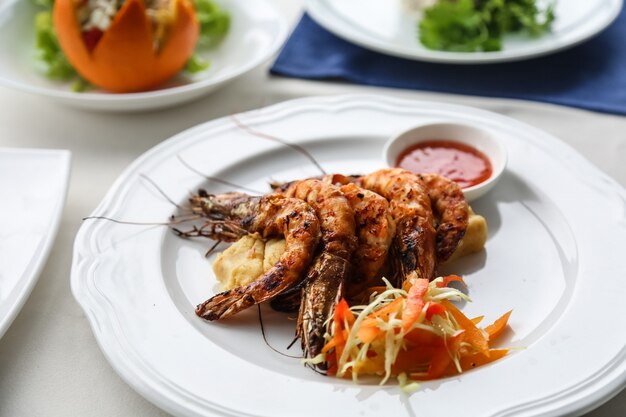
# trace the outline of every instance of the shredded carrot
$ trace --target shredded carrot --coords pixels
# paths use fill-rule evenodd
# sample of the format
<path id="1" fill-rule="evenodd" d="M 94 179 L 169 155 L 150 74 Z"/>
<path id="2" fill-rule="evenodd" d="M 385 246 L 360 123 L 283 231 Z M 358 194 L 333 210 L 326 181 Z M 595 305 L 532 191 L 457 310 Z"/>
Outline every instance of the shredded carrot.
<path id="1" fill-rule="evenodd" d="M 431 361 L 426 377 L 426 379 L 435 379 L 441 377 L 452 362 L 454 357 L 456 357 L 461 345 L 461 342 L 464 341 L 466 335 L 466 331 L 462 330 L 445 341 L 444 346 L 435 353 Z"/>
<path id="2" fill-rule="evenodd" d="M 378 310 L 377 310 L 368 317 L 373 318 L 380 317 L 386 319 L 388 318 L 390 314 L 398 311 L 404 301 L 404 298 L 397 298 Z"/>
<path id="3" fill-rule="evenodd" d="M 326 371 L 329 376 L 334 376 L 336 375 L 338 370 L 337 363 L 335 355 L 329 355 L 326 357 L 327 361 L 327 371 Z"/>
<path id="4" fill-rule="evenodd" d="M 503 357 L 508 353 L 508 349 L 490 349 L 489 356 L 487 356 L 481 353 L 467 354 L 460 357 L 459 361 L 462 371 L 465 371 L 490 363 Z"/>
<path id="5" fill-rule="evenodd" d="M 445 310 L 446 311 L 444 306 L 438 303 L 432 302 L 428 302 L 426 306 L 426 320 L 431 321 L 433 316 L 437 315 L 441 315 L 445 314 Z"/>
<path id="6" fill-rule="evenodd" d="M 371 314 L 362 322 L 361 326 L 376 326 L 377 320 L 379 318 L 385 321 L 387 321 L 389 317 L 392 313 L 398 313 L 403 304 L 404 300 L 403 298 L 397 298 L 378 310 Z"/>
<path id="7" fill-rule="evenodd" d="M 329 342 L 324 345 L 321 351 L 322 353 L 326 353 L 336 346 L 336 345 L 338 341 L 336 338 L 332 338 Z"/>
<path id="8" fill-rule="evenodd" d="M 349 309 L 347 302 L 343 299 L 335 306 L 334 321 L 334 336 L 333 340 L 335 349 L 335 353 L 337 357 L 340 357 L 343 351 L 345 345 L 345 341 L 343 329 L 344 319 L 345 314 Z"/>
<path id="9" fill-rule="evenodd" d="M 455 306 L 447 300 L 443 300 L 442 303 L 446 309 L 454 318 L 462 329 L 466 330 L 465 341 L 471 345 L 480 352 L 481 352 L 487 356 L 489 355 L 489 347 L 487 339 L 481 330 Z"/>
<path id="10" fill-rule="evenodd" d="M 420 328 L 416 328 L 404 336 L 406 342 L 408 347 L 415 347 L 432 346 L 441 347 L 444 343 L 444 339 L 439 335 L 432 331 L 427 330 Z"/>
<path id="11" fill-rule="evenodd" d="M 408 292 L 405 309 L 402 313 L 402 330 L 406 333 L 418 319 L 425 304 L 424 297 L 426 295 L 429 285 L 429 281 L 426 279 L 416 279 Z"/>
<path id="12" fill-rule="evenodd" d="M 511 311 L 506 313 L 485 329 L 479 329 L 477 325 L 484 316 L 469 319 L 449 299 L 469 299 L 466 295 L 453 288 L 444 288 L 452 281 L 464 282 L 460 277 L 453 275 L 430 282 L 424 279 L 415 279 L 407 290 L 394 289 L 390 286 L 376 289 L 377 296 L 370 305 L 350 307 L 343 298 L 335 308 L 332 322 L 322 352 L 327 363 L 327 374 L 356 379 L 361 375 L 376 375 L 382 377 L 382 384 L 392 375 L 407 377 L 414 380 L 429 380 L 454 375 L 492 362 L 506 355 L 508 350 L 490 348 L 489 343 L 499 336 L 506 327 Z"/>
<path id="13" fill-rule="evenodd" d="M 353 372 L 357 372 L 367 374 L 375 374 L 379 375 L 384 373 L 385 368 L 384 357 L 380 356 L 374 356 L 365 361 L 361 361 L 354 366 Z"/>
<path id="14" fill-rule="evenodd" d="M 382 335 L 382 332 L 378 326 L 372 325 L 364 325 L 362 324 L 358 330 L 357 336 L 361 341 L 363 343 L 371 343 Z"/>
<path id="15" fill-rule="evenodd" d="M 512 312 L 512 309 L 499 318 L 492 324 L 488 326 L 484 329 L 489 335 L 489 340 L 492 341 L 499 337 L 507 326 L 508 320 Z"/>
<path id="16" fill-rule="evenodd" d="M 409 372 L 418 371 L 420 368 L 427 369 L 435 353 L 441 349 L 440 347 L 430 346 L 420 346 L 408 350 L 402 351 L 399 353 L 392 368 L 394 374 L 399 374 L 403 372 Z"/>
<path id="17" fill-rule="evenodd" d="M 354 315 L 350 309 L 348 304 L 345 299 L 341 299 L 335 308 L 335 316 L 338 320 L 342 322 L 345 320 L 349 322 L 350 324 L 354 322 Z"/>
<path id="18" fill-rule="evenodd" d="M 459 282 L 460 282 L 465 286 L 467 287 L 467 285 L 463 279 L 459 276 L 455 275 L 446 275 L 448 276 L 444 276 L 442 281 L 437 284 L 437 287 L 441 288 L 443 287 L 447 287 L 449 283 L 454 281 Z"/>

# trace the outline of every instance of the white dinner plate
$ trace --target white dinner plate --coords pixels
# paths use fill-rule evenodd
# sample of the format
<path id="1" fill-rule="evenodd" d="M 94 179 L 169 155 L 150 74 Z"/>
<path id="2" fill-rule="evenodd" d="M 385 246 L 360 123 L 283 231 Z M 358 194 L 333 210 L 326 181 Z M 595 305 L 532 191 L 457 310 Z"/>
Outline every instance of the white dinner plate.
<path id="1" fill-rule="evenodd" d="M 269 0 L 216 0 L 231 16 L 231 27 L 226 37 L 215 49 L 197 52 L 211 63 L 209 69 L 193 75 L 179 75 L 162 87 L 153 91 L 125 94 L 113 94 L 98 90 L 91 90 L 81 93 L 71 92 L 70 83 L 58 82 L 46 78 L 37 59 L 37 51 L 35 47 L 34 16 L 39 9 L 33 1 L 17 0 L 7 0 L 0 5 L 0 85 L 48 97 L 62 103 L 86 109 L 113 111 L 146 110 L 173 106 L 205 95 L 253 69 L 271 57 L 283 43 L 288 33 L 288 26 L 284 17 Z"/>
<path id="2" fill-rule="evenodd" d="M 461 307 L 471 316 L 484 314 L 488 323 L 512 308 L 511 329 L 501 344 L 515 349 L 506 358 L 462 375 L 422 384 L 421 390 L 407 397 L 394 382 L 382 387 L 370 382 L 361 385 L 320 375 L 302 366 L 299 359 L 279 355 L 264 343 L 255 307 L 223 322 L 207 322 L 194 315 L 194 307 L 218 290 L 209 260 L 204 257 L 211 241 L 181 239 L 166 227 L 147 223 L 162 223 L 175 213 L 183 214 L 187 197 L 200 187 L 216 193 L 234 188 L 203 179 L 196 171 L 254 189 L 266 190 L 268 181 L 308 177 L 320 173 L 304 155 L 290 147 L 246 133 L 227 117 L 197 126 L 163 142 L 136 160 L 121 176 L 92 215 L 138 224 L 127 224 L 97 219 L 85 220 L 76 237 L 72 271 L 72 290 L 88 318 L 98 342 L 113 367 L 134 389 L 165 410 L 180 416 L 373 416 L 387 415 L 470 416 L 542 416 L 580 413 L 602 403 L 622 388 L 626 380 L 626 333 L 620 323 L 626 312 L 626 257 L 622 256 L 626 241 L 626 191 L 564 143 L 538 129 L 493 113 L 462 106 L 361 95 L 303 98 L 236 116 L 238 121 L 258 131 L 304 146 L 328 172 L 363 173 L 385 166 L 380 156 L 384 141 L 393 134 L 421 122 L 450 121 L 480 126 L 501 138 L 509 153 L 509 164 L 496 188 L 472 204 L 475 211 L 485 216 L 490 226 L 486 250 L 461 260 L 446 269 L 464 275 L 473 301 Z M 263 319 L 269 344 L 283 352 L 293 337 L 295 322 L 264 307 Z M 290 355 L 298 355 L 299 348 L 291 348 Z"/>
<path id="3" fill-rule="evenodd" d="M 405 12 L 401 6 L 401 0 L 306 0 L 307 12 L 321 25 L 338 36 L 363 47 L 387 54 L 416 60 L 446 63 L 486 63 L 519 60 L 549 54 L 575 45 L 592 37 L 608 26 L 618 16 L 624 0 L 556 0 L 556 16 L 551 32 L 537 38 L 520 35 L 505 36 L 502 51 L 469 53 L 436 51 L 425 48 L 419 41 L 417 24 L 418 18 Z"/>
<path id="4" fill-rule="evenodd" d="M 46 261 L 56 235 L 64 205 L 70 170 L 70 155 L 69 151 L 49 150 L 0 148 L 0 334 L 0 338 L 4 334 L 20 310 L 33 288 Z"/>

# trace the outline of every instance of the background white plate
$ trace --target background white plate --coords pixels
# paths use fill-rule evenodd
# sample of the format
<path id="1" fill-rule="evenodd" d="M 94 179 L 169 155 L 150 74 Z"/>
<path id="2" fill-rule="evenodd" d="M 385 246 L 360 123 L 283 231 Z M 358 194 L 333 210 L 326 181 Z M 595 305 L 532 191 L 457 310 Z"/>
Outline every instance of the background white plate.
<path id="1" fill-rule="evenodd" d="M 503 360 L 461 376 L 423 384 L 422 390 L 406 398 L 396 386 L 359 385 L 318 375 L 295 360 L 278 355 L 263 343 L 255 308 L 222 323 L 208 323 L 194 316 L 194 306 L 218 290 L 205 253 L 211 242 L 182 240 L 162 226 L 136 226 L 97 220 L 85 221 L 76 238 L 72 271 L 72 291 L 88 317 L 97 340 L 110 363 L 133 388 L 165 410 L 178 415 L 232 416 L 411 415 L 531 416 L 579 413 L 598 405 L 623 388 L 626 378 L 626 335 L 616 321 L 626 313 L 623 297 L 626 290 L 626 260 L 621 253 L 626 244 L 626 191 L 559 140 L 543 132 L 503 116 L 467 107 L 369 96 L 340 96 L 296 100 L 237 116 L 240 121 L 256 129 L 304 145 L 328 171 L 351 173 L 368 171 L 384 165 L 379 153 L 387 136 L 419 123 L 442 119 L 481 126 L 502 138 L 511 160 L 497 187 L 472 206 L 489 220 L 489 237 L 485 251 L 450 266 L 449 270 L 465 275 L 473 302 L 462 307 L 470 315 L 485 314 L 487 323 L 512 307 L 511 329 L 502 344 L 521 348 Z M 231 188 L 205 181 L 181 163 L 181 159 L 204 173 L 257 189 L 264 189 L 268 179 L 290 179 L 318 174 L 315 168 L 300 154 L 277 143 L 246 134 L 225 117 L 190 129 L 148 151 L 125 171 L 93 214 L 130 222 L 162 222 L 177 209 L 153 186 L 155 182 L 172 201 L 182 204 L 199 185 L 215 193 Z M 293 336 L 294 322 L 265 308 L 264 320 L 271 345 L 283 350 Z"/>
<path id="2" fill-rule="evenodd" d="M 622 6 L 623 0 L 557 0 L 556 19 L 553 24 L 552 32 L 537 38 L 515 35 L 505 37 L 502 51 L 465 53 L 435 51 L 425 48 L 419 41 L 416 18 L 403 11 L 400 0 L 306 0 L 307 11 L 321 25 L 338 36 L 361 46 L 387 54 L 417 60 L 447 63 L 485 63 L 518 60 L 552 53 L 577 44 L 597 34 L 609 25 L 618 15 Z"/>
<path id="3" fill-rule="evenodd" d="M 6 149 L 0 149 L 0 241 L 0 338 L 4 334 L 20 310 L 33 288 L 45 263 L 56 235 L 65 201 L 70 171 L 70 155 L 69 151 L 20 149 Z"/>
<path id="4" fill-rule="evenodd" d="M 66 104 L 88 109 L 115 111 L 145 110 L 168 107 L 200 97 L 255 68 L 273 55 L 283 43 L 287 35 L 287 22 L 270 0 L 244 0 L 216 1 L 231 14 L 231 28 L 225 39 L 217 48 L 207 51 L 200 51 L 199 55 L 210 61 L 210 69 L 192 76 L 178 76 L 160 89 L 147 92 L 126 94 L 112 94 L 97 90 L 80 93 L 71 92 L 69 83 L 56 82 L 44 77 L 36 58 L 37 53 L 34 43 L 34 16 L 39 9 L 32 1 L 20 0 L 0 0 L 0 84 L 20 90 L 45 96 Z"/>

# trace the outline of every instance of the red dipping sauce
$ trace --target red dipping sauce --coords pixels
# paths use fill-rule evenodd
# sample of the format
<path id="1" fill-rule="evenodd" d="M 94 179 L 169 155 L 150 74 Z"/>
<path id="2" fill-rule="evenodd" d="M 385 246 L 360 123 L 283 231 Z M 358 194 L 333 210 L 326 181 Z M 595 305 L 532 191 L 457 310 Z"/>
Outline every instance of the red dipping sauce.
<path id="1" fill-rule="evenodd" d="M 466 144 L 447 140 L 432 140 L 418 143 L 404 150 L 399 156 L 396 162 L 396 166 L 417 173 L 437 173 L 457 182 L 463 188 L 467 188 L 485 181 L 491 176 L 493 169 L 490 161 L 484 154 L 475 148 Z"/>

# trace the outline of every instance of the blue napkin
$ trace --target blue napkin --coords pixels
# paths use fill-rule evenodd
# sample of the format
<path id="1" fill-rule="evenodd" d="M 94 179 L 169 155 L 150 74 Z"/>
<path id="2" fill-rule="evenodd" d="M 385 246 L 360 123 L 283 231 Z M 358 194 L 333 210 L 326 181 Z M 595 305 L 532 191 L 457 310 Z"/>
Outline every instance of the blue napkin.
<path id="1" fill-rule="evenodd" d="M 544 57 L 510 63 L 473 65 L 455 65 L 426 63 L 388 56 L 359 47 L 337 37 L 320 26 L 305 14 L 286 43 L 271 69 L 272 73 L 285 76 L 312 79 L 338 79 L 360 84 L 389 87 L 486 96 L 533 100 L 610 113 L 626 114 L 626 9 L 623 9 L 616 21 L 600 35 L 574 48 Z"/>

